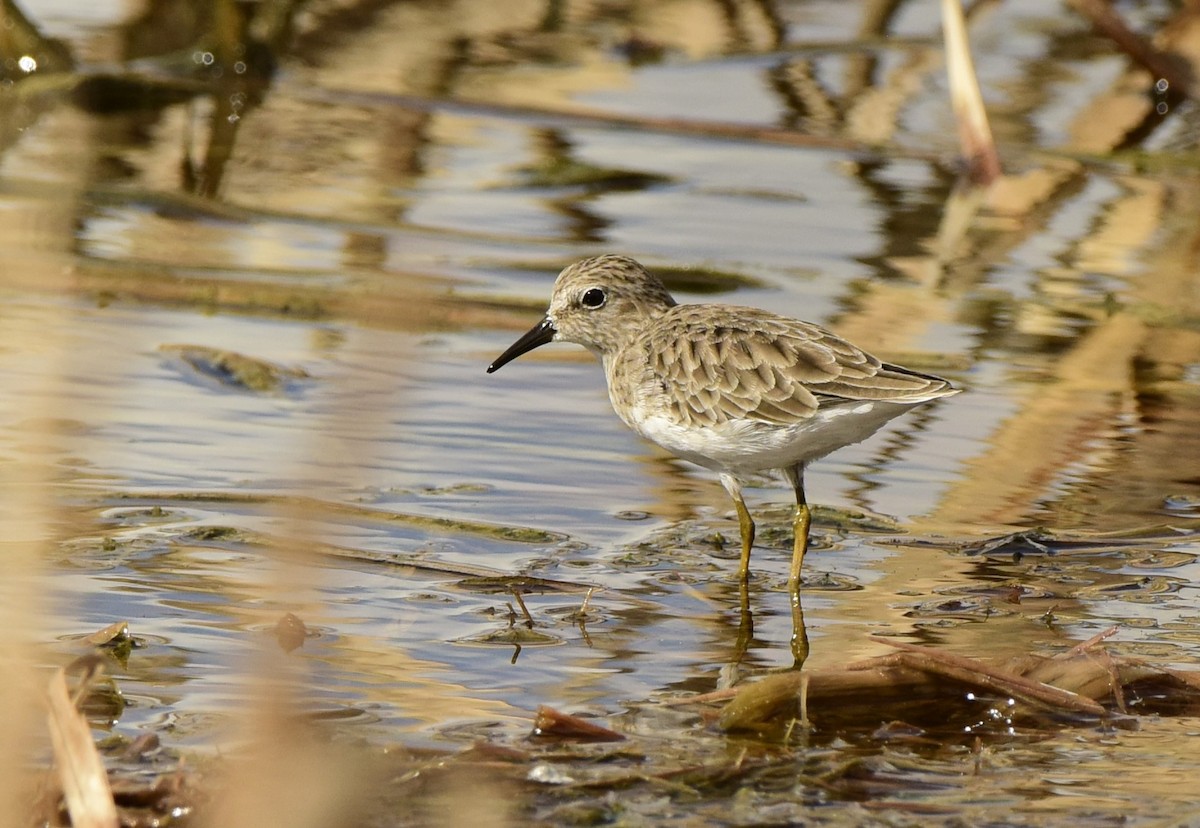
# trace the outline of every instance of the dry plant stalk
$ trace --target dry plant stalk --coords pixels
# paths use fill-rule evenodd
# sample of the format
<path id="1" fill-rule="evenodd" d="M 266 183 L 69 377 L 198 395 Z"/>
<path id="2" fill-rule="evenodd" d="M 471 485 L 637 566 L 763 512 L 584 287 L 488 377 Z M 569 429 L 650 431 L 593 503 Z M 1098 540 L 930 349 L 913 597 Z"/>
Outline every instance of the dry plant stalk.
<path id="1" fill-rule="evenodd" d="M 543 705 L 537 709 L 534 725 L 534 734 L 538 736 L 593 741 L 624 741 L 624 736 L 608 728 L 585 719 L 565 713 Z"/>
<path id="2" fill-rule="evenodd" d="M 982 98 L 970 51 L 963 11 L 960 0 L 942 0 L 943 29 L 952 107 L 957 121 L 961 148 L 971 182 L 985 186 L 1000 178 L 1002 173 L 999 158 Z"/>
<path id="3" fill-rule="evenodd" d="M 1009 670 L 995 667 L 980 661 L 929 648 L 897 641 L 886 641 L 887 644 L 913 656 L 904 660 L 905 665 L 933 675 L 978 686 L 984 689 L 1009 695 L 1049 709 L 1062 709 L 1102 716 L 1105 711 L 1102 705 L 1076 693 L 1025 677 Z"/>
<path id="4" fill-rule="evenodd" d="M 50 681 L 47 694 L 48 708 L 47 718 L 57 767 L 67 809 L 74 828 L 115 828 L 120 823 L 104 764 L 95 746 L 88 723 L 71 701 L 67 688 L 64 670 L 58 669 Z"/>
<path id="5" fill-rule="evenodd" d="M 724 730 L 751 729 L 797 716 L 805 692 L 809 709 L 830 705 L 859 705 L 875 709 L 892 701 L 908 703 L 917 698 L 931 699 L 958 694 L 958 688 L 973 687 L 989 693 L 1016 698 L 1043 710 L 1100 716 L 1108 711 L 1100 702 L 1109 698 L 1118 711 L 1125 712 L 1125 687 L 1143 680 L 1165 682 L 1186 692 L 1200 692 L 1200 675 L 1177 672 L 1135 659 L 1116 657 L 1096 646 L 1117 631 L 1113 627 L 1054 657 L 1027 655 L 993 663 L 902 642 L 880 640 L 901 651 L 833 668 L 774 674 L 738 688 L 676 700 L 672 704 L 728 701 L 719 714 L 718 725 Z"/>

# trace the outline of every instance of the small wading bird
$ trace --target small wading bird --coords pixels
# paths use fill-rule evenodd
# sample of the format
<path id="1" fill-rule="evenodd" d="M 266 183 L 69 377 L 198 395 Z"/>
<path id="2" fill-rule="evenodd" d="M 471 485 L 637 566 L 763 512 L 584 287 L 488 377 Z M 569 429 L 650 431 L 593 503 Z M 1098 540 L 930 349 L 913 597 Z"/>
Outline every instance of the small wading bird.
<path id="1" fill-rule="evenodd" d="M 555 340 L 580 344 L 596 354 L 604 365 L 612 408 L 631 429 L 675 455 L 717 472 L 736 508 L 741 536 L 740 580 L 746 582 L 756 529 L 743 498 L 738 474 L 777 470 L 795 491 L 794 546 L 788 590 L 798 596 L 811 516 L 802 479 L 808 464 L 840 448 L 864 440 L 891 419 L 920 404 L 959 392 L 947 380 L 884 362 L 820 326 L 754 308 L 715 304 L 677 304 L 660 280 L 631 258 L 606 254 L 571 264 L 557 276 L 546 317 L 502 353 L 487 369 L 490 374 L 522 354 Z"/>

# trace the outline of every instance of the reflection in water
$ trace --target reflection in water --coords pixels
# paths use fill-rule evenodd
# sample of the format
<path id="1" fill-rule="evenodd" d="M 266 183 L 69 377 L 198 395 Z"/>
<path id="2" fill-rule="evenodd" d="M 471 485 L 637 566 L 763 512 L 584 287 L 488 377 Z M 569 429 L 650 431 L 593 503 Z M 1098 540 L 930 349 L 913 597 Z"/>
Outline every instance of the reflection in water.
<path id="1" fill-rule="evenodd" d="M 793 661 L 793 669 L 800 669 L 807 660 L 810 650 L 807 629 L 804 618 L 801 595 L 799 591 L 789 594 L 791 609 L 792 632 L 789 640 Z"/>
<path id="2" fill-rule="evenodd" d="M 1076 818 L 1082 789 L 1100 821 L 1134 812 L 1176 820 L 1197 762 L 1169 717 L 1141 720 L 1146 732 L 1088 728 L 985 734 L 979 747 L 940 736 L 907 742 L 814 708 L 813 729 L 776 743 L 745 736 L 747 762 L 728 766 L 730 738 L 644 701 L 712 690 L 731 654 L 749 676 L 804 664 L 807 671 L 881 653 L 880 634 L 972 655 L 1063 650 L 1118 621 L 1113 649 L 1192 670 L 1200 659 L 1190 585 L 1200 581 L 1194 529 L 1200 432 L 1195 176 L 1185 158 L 1197 139 L 1175 111 L 1160 117 L 1138 71 L 1105 85 L 1122 61 L 1057 8 L 1004 5 L 972 21 L 983 79 L 1014 173 L 986 194 L 956 191 L 933 7 L 909 3 L 740 2 L 356 4 L 167 2 L 115 5 L 3 3 L 0 120 L 1 433 L 9 564 L 44 568 L 56 609 L 16 611 L 43 651 L 18 663 L 66 663 L 79 654 L 78 636 L 124 618 L 144 645 L 108 669 L 128 699 L 113 737 L 160 733 L 170 752 L 228 744 L 228 712 L 253 700 L 339 722 L 333 733 L 385 744 L 522 743 L 531 709 L 543 703 L 610 718 L 687 747 L 687 767 L 712 761 L 725 781 L 688 799 L 629 791 L 622 804 L 654 820 L 663 801 L 698 818 L 805 822 L 815 805 L 853 820 L 867 800 L 892 818 L 926 806 L 966 822 Z M 775 491 L 747 492 L 760 522 L 754 595 L 735 594 L 737 518 L 712 482 L 638 441 L 610 418 L 600 378 L 554 351 L 515 385 L 484 382 L 477 367 L 526 325 L 562 264 L 600 250 L 646 257 L 682 292 L 818 320 L 873 351 L 969 385 L 961 403 L 922 412 L 811 469 L 815 531 L 803 607 L 786 596 L 792 512 Z M 209 382 L 163 348 L 174 344 L 303 370 L 306 382 L 258 391 Z M 580 590 L 522 594 L 540 642 L 508 640 L 510 599 L 467 579 L 473 571 L 546 577 Z M 1157 144 L 1138 162 L 1082 163 L 1140 135 L 1150 124 Z M 51 507 L 41 553 L 15 543 L 34 498 Z M 269 651 L 278 620 L 291 612 L 313 633 L 288 656 Z M 820 757 L 853 769 L 883 757 L 886 771 L 828 777 Z M 275 745 L 289 759 L 302 756 L 292 719 Z M 969 541 L 1046 528 L 982 550 Z M 14 599 L 41 598 L 10 571 Z M 569 821 L 551 806 L 520 818 Z M 1186 23 L 1184 6 L 1148 13 Z M 521 764 L 511 798 L 530 795 Z M 12 756 L 33 742 L 9 729 Z"/>
<path id="3" fill-rule="evenodd" d="M 808 659 L 810 648 L 807 627 L 805 623 L 802 602 L 802 595 L 800 591 L 790 591 L 788 596 L 791 613 L 791 633 L 789 642 L 792 658 L 791 670 L 800 670 Z M 754 642 L 754 621 L 749 598 L 749 583 L 745 580 L 739 580 L 739 619 L 733 664 L 740 665 Z"/>
<path id="4" fill-rule="evenodd" d="M 176 83 L 182 91 L 190 88 L 194 95 L 188 97 L 188 114 L 180 167 L 182 190 L 208 198 L 218 195 L 243 119 L 262 103 L 276 66 L 276 54 L 287 38 L 298 3 L 276 2 L 248 6 L 216 2 L 181 9 L 178 4 L 149 4 L 143 17 L 129 21 L 124 59 L 130 64 L 142 66 L 144 74 L 112 78 L 97 77 L 86 80 L 77 91 L 77 98 L 99 112 L 118 112 L 161 96 L 162 89 Z M 207 141 L 198 161 L 195 150 L 195 110 L 199 108 L 207 111 Z M 182 54 L 184 62 L 190 53 L 191 67 L 175 65 Z M 198 107 L 199 100 L 207 100 L 207 107 Z M 181 27 L 181 13 L 187 23 Z"/>

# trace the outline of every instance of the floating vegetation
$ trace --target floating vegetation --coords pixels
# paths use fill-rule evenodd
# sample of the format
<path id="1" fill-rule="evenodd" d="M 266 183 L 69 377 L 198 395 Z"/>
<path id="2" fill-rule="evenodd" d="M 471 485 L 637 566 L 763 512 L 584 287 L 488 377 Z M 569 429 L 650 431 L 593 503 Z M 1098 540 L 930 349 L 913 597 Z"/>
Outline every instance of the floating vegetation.
<path id="1" fill-rule="evenodd" d="M 127 493 L 115 493 L 111 497 L 124 501 L 146 501 L 149 508 L 161 508 L 161 503 L 206 503 L 244 506 L 257 505 L 289 510 L 301 509 L 310 516 L 321 516 L 331 520 L 346 519 L 383 524 L 402 524 L 420 529 L 435 530 L 440 533 L 458 533 L 526 544 L 557 544 L 568 540 L 568 535 L 524 526 L 492 524 L 457 518 L 448 518 L 378 509 L 359 504 L 304 497 L 279 496 L 267 493 L 247 493 L 228 491 L 200 492 L 176 492 L 156 493 L 152 501 L 143 495 Z M 371 553 L 365 551 L 361 554 L 369 557 Z"/>
<path id="2" fill-rule="evenodd" d="M 310 635 L 312 635 L 302 619 L 293 613 L 289 612 L 283 615 L 273 628 L 274 635 L 281 649 L 285 652 L 291 652 L 301 647 Z"/>
<path id="3" fill-rule="evenodd" d="M 772 674 L 721 692 L 633 702 L 617 722 L 540 706 L 527 722 L 526 731 L 486 736 L 457 751 L 396 748 L 381 752 L 335 743 L 320 749 L 326 759 L 350 763 L 369 779 L 391 779 L 355 808 L 406 823 L 471 777 L 484 797 L 503 797 L 523 813 L 563 819 L 607 819 L 684 803 L 701 815 L 731 805 L 756 822 L 798 818 L 813 797 L 828 804 L 903 797 L 923 814 L 961 813 L 953 795 L 968 777 L 975 787 L 1005 780 L 1007 760 L 994 761 L 993 747 L 1006 745 L 1009 753 L 1054 738 L 1054 733 L 1116 732 L 1137 727 L 1137 716 L 1194 716 L 1200 713 L 1200 675 L 1106 652 L 1102 642 L 1116 632 L 1115 627 L 1053 655 L 1030 654 L 996 661 L 959 656 L 935 648 L 888 641 L 900 652 L 828 669 Z M 117 744 L 107 773 L 84 723 L 71 746 L 55 746 L 65 784 L 58 796 L 75 818 L 86 809 L 117 808 L 126 822 L 171 808 L 178 815 L 208 809 L 216 795 L 212 781 L 187 770 L 153 737 Z M 65 731 L 76 716 L 59 673 L 52 684 L 53 717 Z M 308 726 L 335 727 L 339 717 L 309 716 Z M 76 789 L 70 775 L 86 779 L 86 792 Z M 753 733 L 765 741 L 749 741 L 737 735 Z"/>
<path id="4" fill-rule="evenodd" d="M 222 385 L 258 393 L 272 393 L 290 390 L 293 383 L 310 378 L 306 371 L 298 368 L 286 367 L 231 351 L 196 345 L 162 345 L 159 350 L 178 359 L 201 376 L 218 381 Z"/>

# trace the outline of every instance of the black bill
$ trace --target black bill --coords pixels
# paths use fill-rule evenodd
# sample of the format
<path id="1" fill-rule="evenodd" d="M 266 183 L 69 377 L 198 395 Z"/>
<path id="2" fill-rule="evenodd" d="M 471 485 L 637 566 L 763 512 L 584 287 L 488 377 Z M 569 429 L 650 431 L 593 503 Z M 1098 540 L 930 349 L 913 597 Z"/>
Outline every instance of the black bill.
<path id="1" fill-rule="evenodd" d="M 548 316 L 516 341 L 488 366 L 487 373 L 491 373 L 497 370 L 512 360 L 542 345 L 551 342 L 557 332 Z"/>

